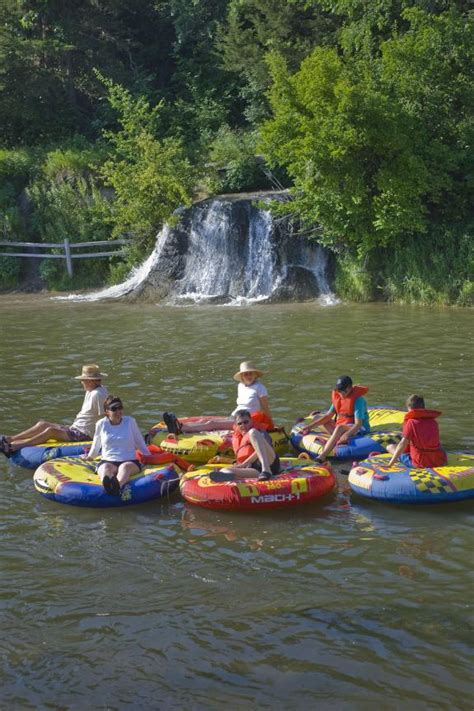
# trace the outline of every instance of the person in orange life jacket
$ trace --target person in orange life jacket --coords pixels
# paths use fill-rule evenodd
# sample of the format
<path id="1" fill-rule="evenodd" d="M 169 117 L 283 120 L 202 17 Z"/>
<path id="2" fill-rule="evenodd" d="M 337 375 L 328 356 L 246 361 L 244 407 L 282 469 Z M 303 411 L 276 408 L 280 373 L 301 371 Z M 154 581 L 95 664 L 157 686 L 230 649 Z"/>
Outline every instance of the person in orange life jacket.
<path id="1" fill-rule="evenodd" d="M 337 444 L 343 444 L 356 435 L 364 435 L 370 432 L 369 420 L 366 401 L 363 396 L 368 390 L 367 386 L 354 385 L 351 378 L 346 375 L 337 379 L 335 388 L 332 392 L 332 405 L 326 413 L 315 418 L 301 430 L 303 435 L 308 434 L 314 426 L 322 425 L 332 435 L 315 461 L 322 463 Z"/>
<path id="2" fill-rule="evenodd" d="M 388 445 L 387 450 L 393 455 L 387 466 L 391 468 L 398 459 L 406 466 L 423 468 L 430 467 L 443 466 L 447 464 L 447 455 L 440 443 L 439 430 L 436 418 L 441 415 L 440 411 L 426 409 L 423 397 L 416 395 L 411 395 L 407 400 L 406 405 L 408 412 L 404 419 L 402 431 L 402 438 L 398 445 Z"/>
<path id="3" fill-rule="evenodd" d="M 280 472 L 280 461 L 271 443 L 271 439 L 268 433 L 255 427 L 249 410 L 238 410 L 236 414 L 232 444 L 236 457 L 236 463 L 221 470 L 226 473 L 231 473 L 240 478 L 254 478 L 258 476 L 258 480 L 267 480 Z"/>

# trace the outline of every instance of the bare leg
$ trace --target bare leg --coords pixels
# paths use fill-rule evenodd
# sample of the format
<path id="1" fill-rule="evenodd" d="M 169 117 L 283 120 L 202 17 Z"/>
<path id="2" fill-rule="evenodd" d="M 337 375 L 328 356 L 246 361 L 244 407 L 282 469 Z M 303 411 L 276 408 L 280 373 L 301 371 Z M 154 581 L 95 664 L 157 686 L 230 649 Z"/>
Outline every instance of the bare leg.
<path id="1" fill-rule="evenodd" d="M 326 444 L 317 459 L 325 459 L 326 457 L 333 449 L 344 432 L 346 432 L 352 425 L 337 425 L 334 430 L 330 438 Z"/>
<path id="2" fill-rule="evenodd" d="M 63 442 L 67 442 L 71 441 L 67 433 L 57 425 L 50 424 L 48 427 L 31 437 L 23 439 L 16 439 L 11 442 L 11 449 L 13 452 L 24 447 L 42 444 L 52 439 Z"/>
<path id="3" fill-rule="evenodd" d="M 207 421 L 205 420 L 199 423 L 189 423 L 181 422 L 182 432 L 185 433 L 202 433 L 211 432 L 217 430 L 231 430 L 234 424 L 234 418 L 223 418 L 218 419 L 214 418 Z"/>
<path id="4" fill-rule="evenodd" d="M 35 436 L 39 434 L 49 427 L 57 427 L 60 425 L 44 420 L 39 420 L 36 424 L 20 433 L 7 437 L 7 440 L 12 443 L 16 442 L 18 440 L 23 440 L 28 439 Z"/>
<path id="5" fill-rule="evenodd" d="M 116 476 L 118 469 L 118 465 L 111 462 L 103 462 L 98 468 L 98 473 L 105 491 L 109 495 L 116 496 L 120 496 L 120 485 Z"/>
<path id="6" fill-rule="evenodd" d="M 392 454 L 396 452 L 397 446 L 396 444 L 388 444 L 386 447 L 387 452 L 391 453 Z"/>
<path id="7" fill-rule="evenodd" d="M 104 477 L 107 476 L 111 478 L 116 475 L 118 468 L 116 464 L 110 463 L 102 463 L 98 468 L 97 472 L 99 476 L 101 482 L 103 483 Z"/>
<path id="8" fill-rule="evenodd" d="M 238 480 L 242 479 L 257 478 L 260 476 L 260 472 L 255 469 L 250 467 L 246 468 L 230 467 L 226 467 L 220 470 L 223 472 L 235 475 L 233 476 Z"/>
<path id="9" fill-rule="evenodd" d="M 274 462 L 276 455 L 273 448 L 260 431 L 253 428 L 249 432 L 250 441 L 257 455 L 263 471 L 270 471 L 270 465 Z"/>
<path id="10" fill-rule="evenodd" d="M 275 460 L 276 456 L 274 449 L 259 430 L 252 428 L 249 432 L 250 441 L 259 460 L 262 472 L 270 472 L 271 466 Z M 262 473 L 251 467 L 227 467 L 221 471 L 233 473 L 237 479 L 249 478 L 258 478 Z"/>
<path id="11" fill-rule="evenodd" d="M 139 471 L 141 469 L 133 462 L 129 461 L 121 464 L 118 468 L 117 479 L 121 488 L 128 482 L 131 476 Z"/>

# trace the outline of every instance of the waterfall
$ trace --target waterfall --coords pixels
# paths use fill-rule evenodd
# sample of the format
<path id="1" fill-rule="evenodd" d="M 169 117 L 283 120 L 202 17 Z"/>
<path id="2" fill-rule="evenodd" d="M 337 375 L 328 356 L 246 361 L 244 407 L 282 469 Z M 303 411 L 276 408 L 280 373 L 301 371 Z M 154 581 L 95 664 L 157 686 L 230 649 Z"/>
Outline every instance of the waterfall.
<path id="1" fill-rule="evenodd" d="M 89 294 L 71 294 L 67 296 L 60 296 L 52 297 L 53 300 L 88 301 L 98 301 L 106 299 L 116 299 L 125 297 L 130 294 L 134 293 L 145 281 L 157 264 L 170 230 L 169 226 L 165 225 L 158 235 L 155 247 L 153 251 L 145 261 L 140 266 L 133 268 L 128 278 L 123 282 L 119 284 L 111 286 Z"/>
<path id="2" fill-rule="evenodd" d="M 333 263 L 331 253 L 319 244 L 299 234 L 289 218 L 275 218 L 264 203 L 271 199 L 283 199 L 279 194 L 259 195 L 249 196 L 226 196 L 202 201 L 189 208 L 179 210 L 179 224 L 172 228 L 165 226 L 158 236 L 154 251 L 142 265 L 134 270 L 124 283 L 90 294 L 55 298 L 89 301 L 124 298 L 131 299 L 163 300 L 174 304 L 207 302 L 238 304 L 259 301 L 270 301 L 319 299 L 320 303 L 329 304 L 337 302 L 330 289 L 329 276 Z"/>
<path id="3" fill-rule="evenodd" d="M 273 225 L 269 211 L 258 210 L 253 219 L 248 221 L 248 231 L 245 240 L 241 239 L 236 225 L 233 221 L 234 210 L 230 209 L 219 200 L 213 200 L 206 211 L 196 213 L 191 220 L 190 225 L 188 250 L 183 277 L 176 283 L 175 296 L 177 300 L 209 301 L 221 298 L 257 300 L 268 297 L 271 293 L 274 280 L 274 269 L 272 247 L 269 237 Z"/>

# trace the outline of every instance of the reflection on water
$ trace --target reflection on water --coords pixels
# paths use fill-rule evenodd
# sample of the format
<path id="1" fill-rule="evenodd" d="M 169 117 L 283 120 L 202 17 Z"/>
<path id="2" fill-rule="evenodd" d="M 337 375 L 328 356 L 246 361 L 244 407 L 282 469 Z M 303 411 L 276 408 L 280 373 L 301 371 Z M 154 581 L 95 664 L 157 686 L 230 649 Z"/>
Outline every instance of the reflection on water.
<path id="1" fill-rule="evenodd" d="M 472 692 L 469 619 L 471 600 L 472 503 L 422 508 L 388 506 L 352 497 L 342 473 L 335 496 L 298 510 L 242 514 L 202 510 L 183 503 L 177 493 L 158 503 L 114 511 L 72 508 L 48 502 L 34 491 L 30 472 L 12 468 L 2 459 L 0 607 L 2 623 L 1 698 L 4 707 L 99 708 L 260 708 L 423 708 L 464 709 Z M 83 362 L 98 361 L 109 377 L 109 388 L 121 394 L 144 430 L 159 419 L 162 410 L 173 409 L 180 414 L 227 413 L 232 409 L 236 391 L 231 376 L 241 360 L 252 359 L 263 369 L 275 418 L 289 426 L 297 416 L 326 405 L 335 375 L 347 372 L 370 387 L 369 402 L 400 406 L 411 391 L 422 391 L 431 406 L 440 408 L 443 439 L 452 448 L 474 448 L 472 424 L 459 409 L 465 398 L 466 369 L 472 366 L 470 312 L 377 306 L 338 306 L 328 309 L 312 304 L 273 307 L 173 309 L 155 306 L 56 303 L 42 299 L 14 296 L 0 301 L 4 337 L 1 342 L 3 393 L 1 432 L 19 429 L 41 416 L 67 421 L 80 407 L 83 392 L 73 378 Z"/>

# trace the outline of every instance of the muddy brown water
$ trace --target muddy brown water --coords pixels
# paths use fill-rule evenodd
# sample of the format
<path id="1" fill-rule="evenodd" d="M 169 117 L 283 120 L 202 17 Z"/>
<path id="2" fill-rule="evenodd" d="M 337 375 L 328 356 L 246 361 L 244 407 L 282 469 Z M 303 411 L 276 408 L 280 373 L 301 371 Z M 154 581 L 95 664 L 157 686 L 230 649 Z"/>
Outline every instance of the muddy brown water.
<path id="1" fill-rule="evenodd" d="M 468 709 L 472 699 L 472 502 L 423 508 L 379 504 L 352 496 L 344 476 L 338 473 L 338 492 L 321 502 L 292 510 L 244 515 L 206 511 L 185 504 L 177 494 L 163 501 L 119 510 L 79 509 L 52 503 L 35 492 L 30 472 L 12 467 L 2 458 L 0 602 L 1 624 L 0 699 L 3 708 L 283 709 Z M 335 376 L 346 373 L 370 387 L 369 403 L 402 407 L 407 394 L 421 392 L 430 406 L 444 411 L 440 421 L 443 443 L 450 449 L 474 449 L 472 409 L 472 311 L 379 305 L 211 307 L 178 308 L 114 303 L 57 303 L 46 297 L 14 296 L 1 297 L 2 433 L 21 429 L 41 417 L 68 422 L 81 405 L 81 388 L 73 378 L 84 362 L 98 362 L 107 373 L 110 392 L 119 394 L 144 431 L 170 409 L 182 415 L 231 412 L 237 388 L 231 377 L 242 360 L 253 359 L 264 371 L 274 418 L 287 426 L 313 408 L 326 406 Z"/>

